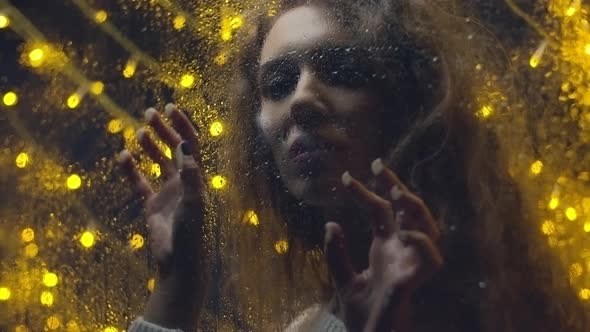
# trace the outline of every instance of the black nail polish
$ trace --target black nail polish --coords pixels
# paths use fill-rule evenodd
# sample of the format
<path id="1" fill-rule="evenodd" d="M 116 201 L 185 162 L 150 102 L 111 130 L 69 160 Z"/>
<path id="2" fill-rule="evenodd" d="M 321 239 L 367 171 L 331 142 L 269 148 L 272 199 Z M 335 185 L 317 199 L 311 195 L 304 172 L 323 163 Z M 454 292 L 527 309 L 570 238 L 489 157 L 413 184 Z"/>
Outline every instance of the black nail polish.
<path id="1" fill-rule="evenodd" d="M 191 155 L 190 149 L 188 143 L 186 142 L 182 142 L 181 145 L 181 149 L 184 155 L 189 156 Z"/>

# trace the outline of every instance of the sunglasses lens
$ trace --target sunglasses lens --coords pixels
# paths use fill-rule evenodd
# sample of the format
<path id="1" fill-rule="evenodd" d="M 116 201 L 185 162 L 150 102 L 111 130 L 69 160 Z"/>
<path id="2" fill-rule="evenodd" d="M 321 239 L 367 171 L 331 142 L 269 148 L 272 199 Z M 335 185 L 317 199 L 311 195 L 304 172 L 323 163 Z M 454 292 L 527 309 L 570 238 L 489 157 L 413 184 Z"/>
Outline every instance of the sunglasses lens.
<path id="1" fill-rule="evenodd" d="M 282 61 L 278 62 L 266 71 L 263 77 L 261 77 L 261 93 L 263 97 L 273 100 L 279 100 L 284 98 L 294 91 L 298 82 L 300 74 L 300 70 L 298 65 L 293 59 L 285 59 Z"/>

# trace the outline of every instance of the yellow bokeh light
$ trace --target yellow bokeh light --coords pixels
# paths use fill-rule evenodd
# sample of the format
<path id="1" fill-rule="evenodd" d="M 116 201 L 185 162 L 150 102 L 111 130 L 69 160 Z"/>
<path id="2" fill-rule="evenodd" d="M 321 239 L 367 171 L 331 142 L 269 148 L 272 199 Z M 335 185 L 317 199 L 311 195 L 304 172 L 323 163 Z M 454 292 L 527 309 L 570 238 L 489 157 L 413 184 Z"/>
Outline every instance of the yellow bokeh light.
<path id="1" fill-rule="evenodd" d="M 133 140 L 135 137 L 135 129 L 132 127 L 127 127 L 123 132 L 123 137 L 128 141 Z"/>
<path id="2" fill-rule="evenodd" d="M 544 54 L 545 50 L 547 46 L 547 41 L 543 41 L 538 47 L 533 54 L 530 59 L 529 64 L 532 68 L 537 68 L 540 63 Z"/>
<path id="3" fill-rule="evenodd" d="M 275 251 L 279 254 L 284 254 L 287 252 L 288 248 L 288 242 L 285 240 L 280 240 L 276 242 L 274 246 Z"/>
<path id="4" fill-rule="evenodd" d="M 107 12 L 104 10 L 100 10 L 95 13 L 95 21 L 98 23 L 102 23 L 106 21 L 108 16 Z"/>
<path id="5" fill-rule="evenodd" d="M 9 299 L 10 299 L 11 293 L 10 289 L 6 287 L 0 287 L 0 301 L 5 301 Z"/>
<path id="6" fill-rule="evenodd" d="M 90 89 L 91 93 L 95 95 L 100 95 L 104 90 L 104 84 L 100 81 L 96 81 L 91 84 Z"/>
<path id="7" fill-rule="evenodd" d="M 588 233 L 590 233 L 590 221 L 586 222 L 584 224 L 584 231 Z"/>
<path id="8" fill-rule="evenodd" d="M 66 332 L 80 332 L 80 328 L 76 321 L 72 320 L 71 320 L 67 322 L 66 327 Z"/>
<path id="9" fill-rule="evenodd" d="M 219 121 L 215 121 L 211 124 L 210 128 L 209 133 L 210 131 L 211 136 L 215 137 L 220 136 L 223 132 L 223 124 Z"/>
<path id="10" fill-rule="evenodd" d="M 565 213 L 567 218 L 571 221 L 573 221 L 577 219 L 577 213 L 576 209 L 570 207 L 566 209 Z"/>
<path id="11" fill-rule="evenodd" d="M 219 175 L 217 175 L 212 178 L 211 183 L 212 187 L 216 189 L 222 189 L 224 188 L 226 184 L 226 180 L 223 176 Z"/>
<path id="12" fill-rule="evenodd" d="M 123 76 L 126 78 L 131 78 L 135 73 L 137 65 L 137 63 L 134 59 L 130 59 L 126 64 L 124 69 L 123 72 Z"/>
<path id="13" fill-rule="evenodd" d="M 24 249 L 24 255 L 29 258 L 33 258 L 37 256 L 39 250 L 37 245 L 35 243 L 31 243 L 27 245 L 26 245 Z"/>
<path id="14" fill-rule="evenodd" d="M 4 94 L 3 99 L 3 103 L 7 106 L 12 106 L 16 105 L 18 101 L 18 97 L 16 93 L 11 91 Z"/>
<path id="15" fill-rule="evenodd" d="M 46 327 L 53 330 L 57 329 L 60 327 L 61 323 L 58 317 L 54 315 L 49 317 L 48 317 L 46 321 Z"/>
<path id="16" fill-rule="evenodd" d="M 542 233 L 547 235 L 551 235 L 555 233 L 556 229 L 555 225 L 552 221 L 548 220 L 547 220 L 545 221 L 544 221 L 541 227 Z"/>
<path id="17" fill-rule="evenodd" d="M 107 126 L 107 129 L 109 133 L 115 134 L 121 132 L 123 129 L 123 124 L 122 120 L 118 119 L 113 119 L 111 120 L 110 120 Z"/>
<path id="18" fill-rule="evenodd" d="M 8 27 L 10 24 L 10 20 L 6 15 L 2 14 L 0 14 L 0 29 Z"/>
<path id="19" fill-rule="evenodd" d="M 16 166 L 19 168 L 25 168 L 27 165 L 29 161 L 29 157 L 27 153 L 23 152 L 22 152 L 18 154 L 15 160 Z"/>
<path id="20" fill-rule="evenodd" d="M 45 53 L 42 48 L 36 48 L 31 51 L 28 53 L 29 63 L 34 67 L 38 67 L 42 65 L 45 57 Z"/>
<path id="21" fill-rule="evenodd" d="M 73 93 L 75 94 L 70 95 L 67 100 L 67 106 L 71 109 L 73 109 L 79 106 L 81 98 L 80 97 L 77 93 Z"/>
<path id="22" fill-rule="evenodd" d="M 89 248 L 93 246 L 95 243 L 95 237 L 93 233 L 89 231 L 85 231 L 81 236 L 80 238 L 80 242 L 85 248 Z"/>
<path id="23" fill-rule="evenodd" d="M 550 200 L 548 207 L 552 210 L 556 209 L 559 205 L 559 199 L 556 197 L 552 197 Z"/>
<path id="24" fill-rule="evenodd" d="M 165 156 L 169 159 L 172 159 L 172 152 L 170 148 L 171 147 L 166 146 L 164 152 Z"/>
<path id="25" fill-rule="evenodd" d="M 104 332 L 118 332 L 118 331 L 115 327 L 109 326 L 110 327 L 106 327 L 103 331 Z"/>
<path id="26" fill-rule="evenodd" d="M 54 303 L 54 298 L 53 294 L 49 291 L 44 291 L 41 293 L 40 300 L 41 304 L 45 305 L 43 306 L 51 307 Z"/>
<path id="27" fill-rule="evenodd" d="M 249 210 L 244 213 L 242 220 L 242 221 L 249 224 L 253 226 L 258 226 L 259 224 L 259 219 L 257 215 L 254 210 Z"/>
<path id="28" fill-rule="evenodd" d="M 150 292 L 154 292 L 153 291 L 155 287 L 155 284 L 156 282 L 154 278 L 150 278 L 147 283 L 147 287 Z"/>
<path id="29" fill-rule="evenodd" d="M 151 167 L 150 168 L 150 173 L 153 177 L 157 178 L 161 176 L 161 169 L 160 165 L 156 163 L 152 163 Z"/>
<path id="30" fill-rule="evenodd" d="M 494 110 L 492 106 L 486 105 L 479 109 L 476 115 L 481 118 L 489 118 L 494 112 Z"/>
<path id="31" fill-rule="evenodd" d="M 24 325 L 19 325 L 15 327 L 14 332 L 27 332 L 30 330 Z"/>
<path id="32" fill-rule="evenodd" d="M 43 277 L 43 284 L 47 287 L 55 287 L 58 283 L 58 277 L 55 273 L 49 272 L 47 273 L 45 273 Z"/>
<path id="33" fill-rule="evenodd" d="M 538 160 L 531 164 L 530 169 L 531 173 L 535 175 L 539 175 L 542 171 L 543 167 L 543 165 L 542 161 Z"/>
<path id="34" fill-rule="evenodd" d="M 586 300 L 590 299 L 590 289 L 584 288 L 579 291 L 578 295 L 581 299 Z"/>
<path id="35" fill-rule="evenodd" d="M 67 178 L 66 183 L 67 188 L 71 190 L 76 190 L 80 188 L 82 183 L 82 181 L 79 175 L 75 174 L 72 174 Z"/>
<path id="36" fill-rule="evenodd" d="M 180 30 L 185 27 L 186 22 L 186 18 L 180 14 L 173 19 L 173 27 L 178 30 Z"/>
<path id="37" fill-rule="evenodd" d="M 142 235 L 138 234 L 134 234 L 129 241 L 129 244 L 131 248 L 135 249 L 139 249 L 143 247 L 144 243 L 144 239 Z"/>
<path id="38" fill-rule="evenodd" d="M 566 11 L 566 16 L 572 16 L 577 12 L 577 8 L 573 6 L 569 6 Z"/>
<path id="39" fill-rule="evenodd" d="M 221 38 L 223 41 L 227 41 L 231 40 L 232 36 L 232 31 L 229 29 L 222 29 L 221 34 Z"/>
<path id="40" fill-rule="evenodd" d="M 183 88 L 189 88 L 193 86 L 195 81 L 195 79 L 193 75 L 189 74 L 186 74 L 181 77 L 180 84 Z"/>
<path id="41" fill-rule="evenodd" d="M 584 49 L 586 54 L 589 55 L 590 55 L 590 44 L 586 44 Z"/>
<path id="42" fill-rule="evenodd" d="M 231 19 L 229 22 L 230 28 L 233 29 L 237 29 L 243 26 L 243 17 L 241 16 L 236 16 L 232 18 Z"/>
<path id="43" fill-rule="evenodd" d="M 30 242 L 34 240 L 34 238 L 35 234 L 33 229 L 31 228 L 25 228 L 21 233 L 21 238 L 23 242 Z"/>

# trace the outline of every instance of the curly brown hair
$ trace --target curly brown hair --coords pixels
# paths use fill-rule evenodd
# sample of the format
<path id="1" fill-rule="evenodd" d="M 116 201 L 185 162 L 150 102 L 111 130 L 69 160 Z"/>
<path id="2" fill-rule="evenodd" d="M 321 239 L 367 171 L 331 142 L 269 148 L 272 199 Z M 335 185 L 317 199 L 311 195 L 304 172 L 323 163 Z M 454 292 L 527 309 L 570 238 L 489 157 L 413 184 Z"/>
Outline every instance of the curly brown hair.
<path id="1" fill-rule="evenodd" d="M 495 132 L 475 115 L 477 89 L 482 86 L 481 79 L 473 75 L 472 68 L 484 62 L 489 72 L 502 70 L 502 62 L 490 56 L 487 37 L 472 36 L 471 22 L 458 15 L 459 9 L 450 1 L 438 1 L 436 5 L 422 0 L 298 0 L 281 2 L 278 12 L 270 17 L 262 7 L 247 17 L 240 40 L 239 56 L 228 70 L 240 73 L 237 90 L 227 122 L 232 133 L 225 156 L 225 171 L 232 185 L 227 196 L 228 213 L 224 227 L 225 262 L 231 272 L 232 290 L 239 300 L 239 316 L 248 323 L 248 330 L 278 330 L 299 311 L 312 303 L 327 303 L 331 296 L 331 285 L 321 253 L 324 223 L 317 208 L 309 207 L 290 196 L 281 181 L 268 148 L 253 119 L 261 107 L 256 78 L 258 59 L 265 37 L 276 18 L 289 9 L 303 5 L 318 6 L 354 38 L 358 46 L 368 48 L 389 73 L 382 87 L 383 98 L 396 109 L 387 125 L 390 129 L 383 158 L 405 183 L 426 202 L 443 232 L 440 248 L 445 260 L 445 268 L 415 294 L 415 331 L 590 331 L 587 311 L 569 285 L 562 264 L 540 234 L 534 212 L 523 199 L 516 183 L 508 172 L 506 153 Z M 367 229 L 356 246 L 357 254 L 362 257 L 370 244 L 370 233 Z M 257 226 L 242 222 L 243 212 L 254 209 L 260 222 Z M 273 245 L 279 238 L 288 240 L 287 254 L 278 255 Z M 481 39 L 478 50 L 465 47 L 466 35 Z"/>

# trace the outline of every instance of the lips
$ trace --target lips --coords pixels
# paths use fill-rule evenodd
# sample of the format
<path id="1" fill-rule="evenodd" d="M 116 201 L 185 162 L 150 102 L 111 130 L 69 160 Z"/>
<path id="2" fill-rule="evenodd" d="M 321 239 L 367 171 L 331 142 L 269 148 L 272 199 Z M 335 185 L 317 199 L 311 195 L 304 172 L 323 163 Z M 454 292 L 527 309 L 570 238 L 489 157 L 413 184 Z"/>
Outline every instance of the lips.
<path id="1" fill-rule="evenodd" d="M 289 149 L 288 154 L 289 159 L 299 159 L 305 155 L 309 155 L 316 152 L 329 151 L 334 150 L 335 146 L 329 142 L 317 139 L 307 137 L 305 138 L 300 138 L 293 142 Z"/>

